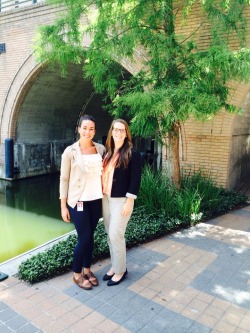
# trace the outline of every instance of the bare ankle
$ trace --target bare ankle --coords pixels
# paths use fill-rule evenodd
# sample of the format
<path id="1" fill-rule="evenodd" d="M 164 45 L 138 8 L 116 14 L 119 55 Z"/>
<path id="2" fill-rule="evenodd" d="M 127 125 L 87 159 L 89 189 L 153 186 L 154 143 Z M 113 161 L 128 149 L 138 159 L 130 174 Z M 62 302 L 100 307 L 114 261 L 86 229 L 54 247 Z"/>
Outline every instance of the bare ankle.
<path id="1" fill-rule="evenodd" d="M 83 271 L 84 276 L 85 274 L 89 274 L 90 272 L 90 268 L 84 268 Z"/>
<path id="2" fill-rule="evenodd" d="M 78 273 L 74 272 L 73 274 L 75 278 L 77 278 L 81 277 L 82 273 Z"/>

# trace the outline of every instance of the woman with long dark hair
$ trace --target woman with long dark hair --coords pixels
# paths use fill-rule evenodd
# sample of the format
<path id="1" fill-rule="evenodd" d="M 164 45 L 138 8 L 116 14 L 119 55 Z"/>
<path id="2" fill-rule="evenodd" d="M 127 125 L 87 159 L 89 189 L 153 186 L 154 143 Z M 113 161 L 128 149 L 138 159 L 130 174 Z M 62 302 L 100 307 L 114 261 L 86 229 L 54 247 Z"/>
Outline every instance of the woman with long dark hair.
<path id="1" fill-rule="evenodd" d="M 139 153 L 134 150 L 130 131 L 127 122 L 122 119 L 115 119 L 112 123 L 108 133 L 106 144 L 107 151 L 103 163 L 103 173 L 102 177 L 103 185 L 103 215 L 110 253 L 112 265 L 108 272 L 104 275 L 103 280 L 108 281 L 107 285 L 112 286 L 116 285 L 123 281 L 127 274 L 126 261 L 126 252 L 125 233 L 127 225 L 132 213 L 134 205 L 134 200 L 136 199 L 139 189 L 141 177 L 141 157 Z"/>
<path id="2" fill-rule="evenodd" d="M 75 248 L 73 258 L 73 281 L 80 287 L 84 289 L 92 289 L 92 286 L 98 286 L 98 280 L 90 269 L 94 242 L 93 239 L 95 229 L 102 212 L 102 185 L 101 181 L 102 165 L 102 158 L 105 152 L 105 147 L 98 143 L 93 142 L 92 140 L 96 132 L 95 119 L 91 116 L 85 115 L 80 118 L 78 126 L 79 140 L 66 148 L 62 155 L 61 165 L 60 186 L 61 212 L 62 219 L 66 222 L 73 220 L 78 236 L 78 242 Z"/>

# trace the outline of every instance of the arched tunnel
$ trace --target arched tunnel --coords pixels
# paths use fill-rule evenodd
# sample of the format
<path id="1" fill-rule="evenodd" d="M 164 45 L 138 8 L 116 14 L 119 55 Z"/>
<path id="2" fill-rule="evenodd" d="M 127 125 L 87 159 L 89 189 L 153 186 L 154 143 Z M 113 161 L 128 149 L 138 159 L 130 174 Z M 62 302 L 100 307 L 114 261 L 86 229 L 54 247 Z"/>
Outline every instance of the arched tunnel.
<path id="1" fill-rule="evenodd" d="M 24 89 L 22 100 L 18 104 L 15 118 L 14 158 L 14 169 L 15 179 L 50 173 L 59 171 L 60 165 L 61 155 L 65 147 L 77 139 L 77 123 L 80 116 L 84 114 L 91 114 L 96 120 L 97 130 L 94 141 L 105 144 L 106 136 L 113 117 L 106 111 L 103 108 L 105 97 L 96 93 L 90 81 L 83 78 L 82 67 L 78 65 L 69 64 L 66 78 L 61 76 L 59 68 L 52 69 L 48 67 L 43 68 L 35 78 L 29 80 Z M 150 139 L 140 139 L 136 138 L 135 144 L 139 150 L 154 154 L 154 148 Z"/>

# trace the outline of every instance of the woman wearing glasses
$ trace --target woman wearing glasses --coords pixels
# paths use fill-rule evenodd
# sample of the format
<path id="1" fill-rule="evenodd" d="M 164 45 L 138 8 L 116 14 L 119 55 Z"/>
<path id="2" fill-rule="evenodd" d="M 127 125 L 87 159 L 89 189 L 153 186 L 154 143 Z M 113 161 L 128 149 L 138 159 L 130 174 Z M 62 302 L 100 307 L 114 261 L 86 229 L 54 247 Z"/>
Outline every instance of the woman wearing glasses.
<path id="1" fill-rule="evenodd" d="M 141 179 L 141 155 L 133 149 L 132 139 L 128 125 L 126 121 L 122 119 L 115 119 L 112 123 L 108 133 L 106 144 L 107 152 L 103 162 L 103 173 L 102 177 L 103 187 L 103 215 L 110 253 L 112 265 L 108 272 L 104 275 L 103 280 L 108 281 L 107 285 L 112 286 L 117 285 L 124 280 L 127 274 L 126 263 L 126 252 L 125 235 L 126 227 L 133 211 L 134 203 L 138 193 Z"/>

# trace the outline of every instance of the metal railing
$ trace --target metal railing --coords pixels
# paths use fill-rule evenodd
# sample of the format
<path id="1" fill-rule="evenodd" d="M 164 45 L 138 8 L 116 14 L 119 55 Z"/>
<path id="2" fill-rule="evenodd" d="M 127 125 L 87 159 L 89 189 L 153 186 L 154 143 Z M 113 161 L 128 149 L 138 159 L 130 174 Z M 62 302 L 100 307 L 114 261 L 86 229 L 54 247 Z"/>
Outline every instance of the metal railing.
<path id="1" fill-rule="evenodd" d="M 0 12 L 4 12 L 10 10 L 21 8 L 25 6 L 27 6 L 35 4 L 39 2 L 41 2 L 44 0 L 0 0 Z"/>

